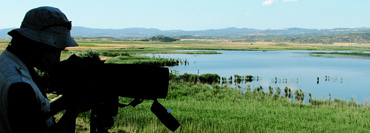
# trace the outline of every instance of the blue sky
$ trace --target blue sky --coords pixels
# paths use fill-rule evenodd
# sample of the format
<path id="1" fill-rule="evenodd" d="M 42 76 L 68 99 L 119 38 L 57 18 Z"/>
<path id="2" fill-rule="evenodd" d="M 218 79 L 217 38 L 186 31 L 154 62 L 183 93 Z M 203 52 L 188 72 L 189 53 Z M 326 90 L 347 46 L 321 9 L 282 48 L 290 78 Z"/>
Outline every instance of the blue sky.
<path id="1" fill-rule="evenodd" d="M 25 13 L 30 9 L 40 6 L 53 6 L 62 10 L 72 22 L 74 26 L 81 26 L 93 28 L 104 28 L 117 29 L 137 27 L 150 28 L 157 28 L 163 30 L 195 30 L 218 29 L 231 27 L 244 28 L 267 29 L 279 29 L 296 27 L 303 28 L 329 29 L 334 28 L 343 28 L 370 27 L 370 0 L 83 0 L 12 0 L 10 1 L 0 0 L 0 29 L 5 28 L 12 28 L 19 27 Z"/>

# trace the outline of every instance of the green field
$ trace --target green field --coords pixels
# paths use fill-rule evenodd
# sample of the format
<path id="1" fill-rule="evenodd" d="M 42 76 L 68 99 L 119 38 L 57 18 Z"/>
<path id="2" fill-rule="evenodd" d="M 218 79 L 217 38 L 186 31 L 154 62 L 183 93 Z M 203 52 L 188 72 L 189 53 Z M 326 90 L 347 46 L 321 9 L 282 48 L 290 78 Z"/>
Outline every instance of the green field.
<path id="1" fill-rule="evenodd" d="M 285 98 L 283 89 L 280 94 L 277 94 L 277 88 L 273 88 L 270 93 L 259 91 L 262 89 L 252 88 L 244 94 L 237 88 L 233 88 L 226 84 L 209 84 L 182 79 L 183 75 L 171 75 L 171 79 L 169 82 L 168 98 L 159 100 L 164 106 L 173 110 L 171 113 L 180 122 L 181 126 L 176 132 L 218 132 L 222 133 L 227 132 L 370 132 L 370 109 L 368 104 L 364 103 L 357 103 L 354 101 L 345 101 L 337 99 L 332 100 L 326 99 L 312 99 L 309 105 L 296 101 L 293 94 L 290 98 Z M 235 42 L 225 39 L 190 39 L 172 43 L 116 41 L 80 41 L 81 46 L 76 48 L 68 48 L 62 55 L 63 60 L 72 54 L 79 54 L 83 53 L 83 49 L 91 48 L 93 52 L 98 52 L 101 59 L 111 63 L 123 63 L 154 62 L 167 63 L 172 60 L 167 60 L 160 57 L 145 57 L 139 56 L 136 54 L 151 53 L 182 53 L 174 50 L 257 50 L 261 51 L 276 50 L 319 50 L 350 51 L 366 51 L 370 50 L 370 44 L 299 44 L 279 42 Z M 150 107 L 153 101 L 148 100 L 134 108 L 130 107 L 121 108 L 115 119 L 115 124 L 111 130 L 113 132 L 171 132 L 150 112 Z M 89 132 L 89 121 L 88 112 L 80 115 L 77 121 L 77 132 Z M 206 51 L 193 53 L 183 53 L 184 54 L 218 54 L 215 52 Z M 8 42 L 0 42 L 0 51 L 3 51 Z M 124 98 L 120 98 L 121 103 L 127 103 L 133 99 Z M 123 84 L 123 88 L 131 85 Z M 60 114 L 55 117 L 59 118 Z"/>

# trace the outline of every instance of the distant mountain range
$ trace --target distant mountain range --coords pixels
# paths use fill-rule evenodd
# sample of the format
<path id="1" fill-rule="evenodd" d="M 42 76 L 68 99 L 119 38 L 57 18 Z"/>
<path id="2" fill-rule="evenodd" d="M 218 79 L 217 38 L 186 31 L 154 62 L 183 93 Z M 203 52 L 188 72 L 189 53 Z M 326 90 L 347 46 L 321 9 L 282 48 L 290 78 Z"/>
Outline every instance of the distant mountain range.
<path id="1" fill-rule="evenodd" d="M 287 36 L 291 37 L 298 36 L 304 36 L 327 35 L 333 35 L 355 33 L 370 33 L 370 28 L 366 27 L 358 28 L 346 28 L 324 29 L 311 29 L 297 28 L 275 29 L 271 29 L 263 30 L 247 28 L 234 28 L 234 27 L 222 29 L 214 29 L 193 31 L 175 30 L 161 30 L 153 28 L 136 28 L 114 29 L 104 29 L 90 28 L 75 26 L 77 27 L 73 27 L 71 32 L 72 36 L 87 37 L 108 37 L 121 38 L 144 37 L 150 37 L 155 36 L 161 34 L 167 36 L 183 36 L 206 37 L 215 37 L 236 38 L 240 38 L 250 36 Z M 11 38 L 7 33 L 13 28 L 9 28 L 5 29 L 0 29 L 0 38 Z"/>

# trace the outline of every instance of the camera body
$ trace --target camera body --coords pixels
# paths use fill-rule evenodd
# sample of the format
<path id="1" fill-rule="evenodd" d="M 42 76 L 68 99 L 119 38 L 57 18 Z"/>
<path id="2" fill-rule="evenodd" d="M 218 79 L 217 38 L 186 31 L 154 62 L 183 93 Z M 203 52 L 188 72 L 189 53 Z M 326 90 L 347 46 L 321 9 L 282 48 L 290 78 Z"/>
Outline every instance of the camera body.
<path id="1" fill-rule="evenodd" d="M 166 98 L 168 90 L 169 72 L 168 68 L 156 66 L 133 64 L 106 64 L 101 61 L 93 60 L 89 58 L 83 58 L 72 55 L 69 59 L 63 61 L 53 68 L 49 75 L 50 83 L 49 88 L 49 92 L 55 92 L 58 94 L 72 94 L 76 95 L 81 94 L 101 95 L 103 94 L 142 99 L 149 99 Z"/>

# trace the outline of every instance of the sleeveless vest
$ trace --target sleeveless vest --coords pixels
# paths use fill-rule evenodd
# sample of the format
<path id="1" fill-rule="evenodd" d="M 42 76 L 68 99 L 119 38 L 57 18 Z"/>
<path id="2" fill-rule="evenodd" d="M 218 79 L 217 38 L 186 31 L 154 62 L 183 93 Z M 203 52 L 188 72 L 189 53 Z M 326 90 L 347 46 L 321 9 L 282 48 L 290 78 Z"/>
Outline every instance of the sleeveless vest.
<path id="1" fill-rule="evenodd" d="M 37 99 L 40 105 L 40 110 L 44 113 L 50 112 L 50 104 L 47 98 L 44 97 L 40 91 L 38 87 L 32 79 L 32 78 L 25 64 L 16 56 L 12 53 L 6 50 L 0 55 L 0 133 L 10 133 L 12 132 L 10 126 L 8 115 L 8 92 L 10 85 L 14 84 L 15 83 L 23 82 L 29 84 L 33 89 L 35 93 Z M 51 116 L 50 118 L 46 118 L 45 121 L 48 127 L 53 126 L 54 122 Z"/>

